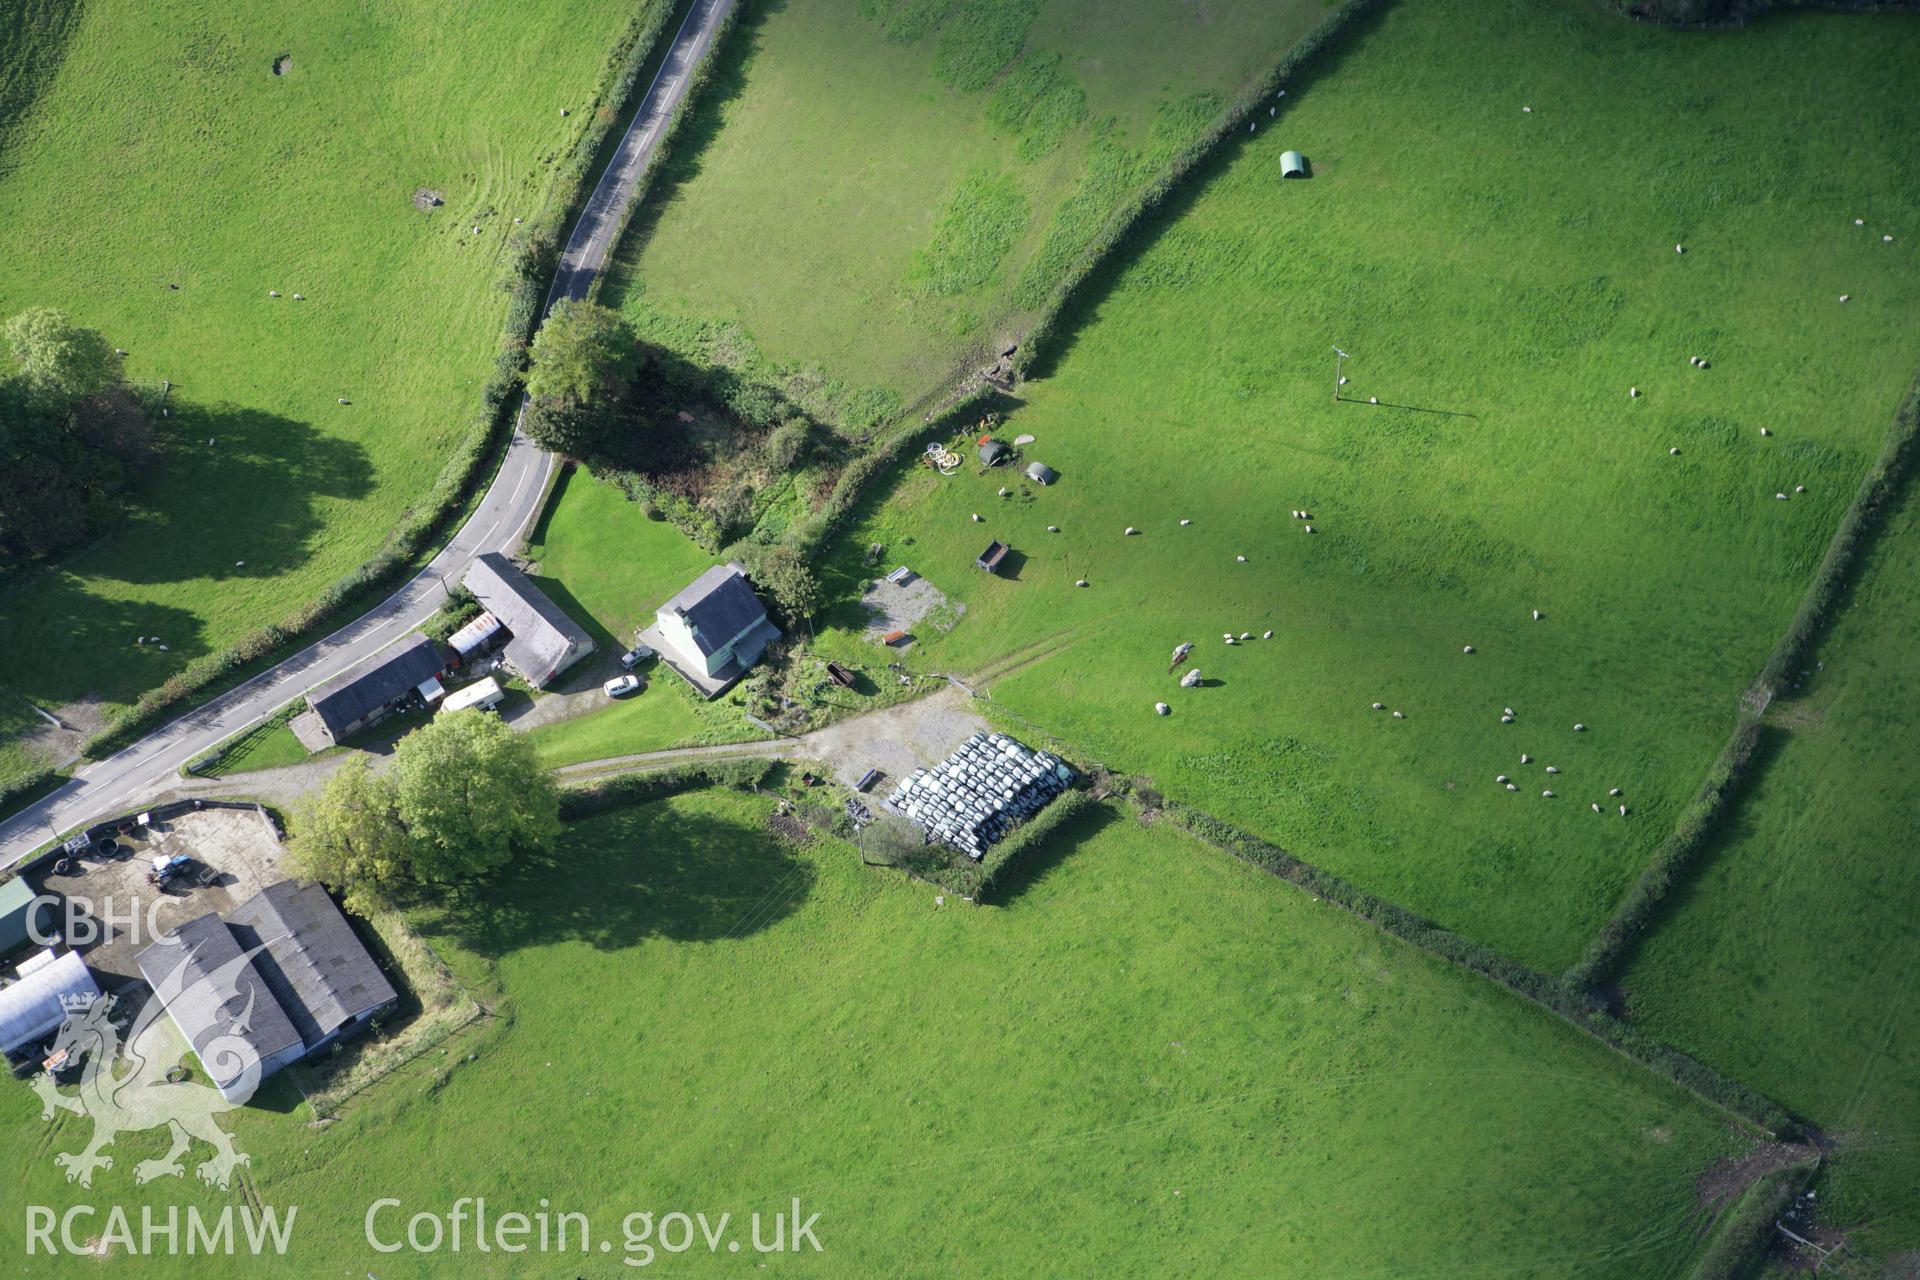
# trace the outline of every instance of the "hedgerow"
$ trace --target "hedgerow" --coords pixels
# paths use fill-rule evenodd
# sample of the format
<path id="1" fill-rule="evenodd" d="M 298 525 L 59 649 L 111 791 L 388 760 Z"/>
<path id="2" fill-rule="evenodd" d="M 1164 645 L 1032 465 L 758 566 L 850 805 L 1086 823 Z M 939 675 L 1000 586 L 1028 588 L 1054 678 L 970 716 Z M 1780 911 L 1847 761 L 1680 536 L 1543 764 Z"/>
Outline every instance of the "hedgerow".
<path id="1" fill-rule="evenodd" d="M 779 764 L 775 760 L 760 758 L 703 761 L 654 771 L 631 773 L 560 788 L 559 814 L 563 821 L 574 821 L 613 809 L 633 805 L 699 787 L 725 787 L 742 790 L 755 789 Z"/>
<path id="2" fill-rule="evenodd" d="M 1774 1171 L 1751 1184 L 1731 1208 L 1715 1237 L 1689 1276 L 1689 1280 L 1734 1280 L 1752 1274 L 1755 1266 L 1771 1246 L 1775 1238 L 1774 1224 L 1793 1198 L 1798 1181 L 1813 1167 L 1808 1163 Z"/>

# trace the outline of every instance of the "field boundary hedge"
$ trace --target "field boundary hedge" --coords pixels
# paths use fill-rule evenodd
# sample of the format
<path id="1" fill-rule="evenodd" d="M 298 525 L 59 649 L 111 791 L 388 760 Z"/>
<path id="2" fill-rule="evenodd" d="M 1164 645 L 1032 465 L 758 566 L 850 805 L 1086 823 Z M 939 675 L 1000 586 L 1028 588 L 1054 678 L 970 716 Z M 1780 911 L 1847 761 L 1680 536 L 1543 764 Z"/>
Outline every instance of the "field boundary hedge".
<path id="1" fill-rule="evenodd" d="M 755 789 L 782 760 L 748 757 L 700 762 L 651 771 L 628 773 L 560 788 L 559 817 L 569 823 L 611 810 L 654 800 L 695 788 L 713 786 L 742 790 Z"/>
<path id="2" fill-rule="evenodd" d="M 1758 713 L 1748 710 L 1743 715 L 1671 834 L 1658 845 L 1650 862 L 1562 980 L 1572 988 L 1591 992 L 1607 981 L 1646 932 L 1673 891 L 1696 866 L 1730 800 L 1744 783 L 1766 733 Z M 1897 408 L 1893 428 L 1841 519 L 1802 602 L 1750 688 L 1766 704 L 1821 637 L 1854 578 L 1861 556 L 1882 525 L 1886 511 L 1902 496 L 1916 454 L 1920 454 L 1920 377 L 1916 377 Z"/>
<path id="3" fill-rule="evenodd" d="M 1774 1138 L 1797 1133 L 1798 1123 L 1783 1107 L 1756 1091 L 1600 1009 L 1583 994 L 1552 977 L 1461 936 L 1204 812 L 1168 801 L 1160 811 L 1170 821 L 1198 839 L 1324 899 L 1396 937 L 1447 962 L 1488 979 L 1555 1016 L 1642 1067 L 1691 1092 L 1717 1110 Z"/>
<path id="4" fill-rule="evenodd" d="M 538 324 L 564 232 L 589 194 L 605 148 L 676 5 L 663 4 L 632 18 L 610 54 L 589 117 L 592 121 L 556 172 L 553 190 L 561 197 L 514 235 L 517 257 L 500 284 L 511 296 L 491 376 L 461 440 L 455 445 L 427 497 L 401 515 L 375 554 L 283 619 L 258 628 L 222 650 L 197 658 L 157 688 L 142 695 L 130 710 L 82 744 L 81 755 L 97 760 L 128 746 L 177 711 L 207 695 L 251 665 L 288 654 L 359 612 L 357 606 L 368 594 L 391 588 L 414 570 L 421 555 L 436 546 L 447 525 L 465 507 L 498 455 L 513 396 L 520 386 L 528 347 Z"/>
<path id="5" fill-rule="evenodd" d="M 1732 1205 L 1703 1255 L 1688 1276 L 1688 1280 L 1737 1280 L 1752 1273 L 1753 1265 L 1769 1250 L 1775 1238 L 1774 1223 L 1795 1196 L 1795 1183 L 1818 1168 L 1817 1159 L 1777 1170 L 1755 1180 Z"/>

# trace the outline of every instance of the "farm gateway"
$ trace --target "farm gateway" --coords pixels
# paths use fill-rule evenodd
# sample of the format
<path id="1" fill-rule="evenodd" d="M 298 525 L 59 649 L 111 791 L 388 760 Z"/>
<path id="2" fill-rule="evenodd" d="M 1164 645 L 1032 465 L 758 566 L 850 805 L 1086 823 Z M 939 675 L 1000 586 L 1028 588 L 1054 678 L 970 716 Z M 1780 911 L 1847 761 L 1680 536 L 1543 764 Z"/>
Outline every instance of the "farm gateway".
<path id="1" fill-rule="evenodd" d="M 122 1206 L 73 1205 L 62 1210 L 29 1204 L 26 1208 L 26 1252 L 30 1257 L 42 1254 L 97 1257 L 193 1255 L 210 1256 L 285 1254 L 292 1238 L 298 1207 L 224 1206 L 217 1215 L 204 1214 L 198 1206 L 142 1206 L 135 1215 Z"/>

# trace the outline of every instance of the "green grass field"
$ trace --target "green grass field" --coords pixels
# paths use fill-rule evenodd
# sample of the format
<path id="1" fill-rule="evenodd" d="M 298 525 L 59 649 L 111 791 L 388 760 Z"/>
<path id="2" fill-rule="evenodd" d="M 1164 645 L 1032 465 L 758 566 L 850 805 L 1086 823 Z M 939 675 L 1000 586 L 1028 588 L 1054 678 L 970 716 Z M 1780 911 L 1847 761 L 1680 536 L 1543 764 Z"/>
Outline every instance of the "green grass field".
<path id="1" fill-rule="evenodd" d="M 531 221 L 556 198 L 552 173 L 589 124 L 587 104 L 635 7 L 606 0 L 552 0 L 508 12 L 417 0 L 362 9 L 170 0 L 152 5 L 87 5 L 64 44 L 32 48 L 36 97 L 0 151 L 0 315 L 38 304 L 61 306 L 126 350 L 130 379 L 174 383 L 172 416 L 158 423 L 167 453 L 117 531 L 0 599 L 6 692 L 53 708 L 93 697 L 111 709 L 263 622 L 282 617 L 377 550 L 388 527 L 427 491 L 480 401 L 507 306 L 501 280 L 516 217 Z M 422 212 L 412 200 L 421 187 L 441 193 L 444 206 Z M 0 715 L 0 734 L 30 726 L 10 704 Z M 133 645 L 139 634 L 160 636 L 168 650 Z M 9 65 L 4 114 L 15 97 Z"/>
<path id="2" fill-rule="evenodd" d="M 1920 683 L 1911 660 L 1920 610 L 1920 501 L 1911 494 L 1870 556 L 1844 613 L 1818 652 L 1819 668 L 1803 690 L 1768 709 L 1776 744 L 1689 888 L 1677 896 L 1623 977 L 1631 1012 L 1673 1043 L 1762 1089 L 1821 1126 L 1841 1147 L 1819 1189 L 1825 1221 L 1860 1228 L 1856 1241 L 1880 1256 L 1920 1245 L 1920 1053 L 1920 1013 L 1912 996 L 1920 983 L 1920 938 L 1911 907 L 1920 886 L 1913 837 L 1920 811 L 1909 752 L 1898 748 L 1920 734 Z"/>
<path id="3" fill-rule="evenodd" d="M 1711 35 L 1649 29 L 1571 4 L 1393 6 L 1288 99 L 1276 125 L 1237 141 L 1150 226 L 1072 317 L 1072 336 L 1020 391 L 1001 433 L 1038 436 L 1024 453 L 1062 472 L 1046 490 L 970 465 L 948 480 L 912 466 L 850 528 L 831 564 L 834 595 L 849 600 L 871 541 L 968 605 L 965 621 L 915 651 L 923 669 L 985 672 L 998 699 L 1113 768 L 1147 774 L 1178 796 L 1531 964 L 1556 972 L 1571 960 L 1661 839 L 1733 725 L 1738 699 L 1789 618 L 1915 370 L 1920 277 L 1907 188 L 1920 165 L 1920 100 L 1897 88 L 1920 54 L 1920 20 L 1793 16 Z M 1211 687 L 1182 691 L 1164 668 L 1184 640 Z M 989 537 L 1013 544 L 1013 571 L 992 579 L 972 566 Z M 1283 183 L 1276 162 L 1287 146 L 1307 152 L 1313 177 Z M 1333 403 L 1334 342 L 1353 352 L 1342 402 Z M 850 628 L 829 645 L 862 647 Z"/>
<path id="4" fill-rule="evenodd" d="M 587 1213 L 606 1234 L 631 1210 L 752 1213 L 802 1198 L 826 1251 L 768 1262 L 826 1275 L 1274 1274 L 1298 1267 L 1317 1276 L 1678 1277 L 1700 1229 L 1692 1177 L 1738 1142 L 1689 1099 L 1535 1011 L 1177 833 L 1111 815 L 1078 828 L 1001 909 L 936 909 L 929 889 L 863 868 L 843 845 L 794 853 L 765 834 L 766 798 L 707 792 L 618 812 L 574 826 L 551 862 L 523 867 L 476 914 L 425 919 L 429 939 L 498 1013 L 485 1042 L 465 1041 L 375 1088 L 326 1131 L 308 1129 L 303 1112 L 249 1111 L 236 1125 L 262 1203 L 301 1206 L 294 1251 L 246 1274 L 527 1275 L 540 1270 L 529 1257 L 373 1255 L 361 1237 L 366 1206 L 379 1196 L 442 1213 L 457 1195 L 486 1195 L 495 1213 L 539 1202 Z M 83 1126 L 65 1119 L 48 1142 L 28 1091 L 0 1089 L 0 1133 L 22 1154 L 0 1211 L 0 1248 L 20 1248 L 19 1203 L 69 1203 L 50 1151 L 76 1144 Z M 130 1138 L 92 1193 L 100 1203 L 221 1199 L 169 1180 L 136 1190 L 126 1170 L 151 1144 Z M 159 1258 L 141 1274 L 218 1276 L 222 1262 Z M 740 1258 L 680 1258 L 674 1273 L 740 1270 Z"/>
<path id="5" fill-rule="evenodd" d="M 1238 90 L 1266 72 L 1327 10 L 1313 1 L 1099 4 L 1086 0 L 812 1 L 750 14 L 622 251 L 608 289 L 647 336 L 704 358 L 745 367 L 809 371 L 788 381 L 797 399 L 834 413 L 839 394 L 809 395 L 824 379 L 884 392 L 881 402 L 911 401 L 942 383 L 966 353 L 983 352 L 1024 329 L 1064 261 Z"/>

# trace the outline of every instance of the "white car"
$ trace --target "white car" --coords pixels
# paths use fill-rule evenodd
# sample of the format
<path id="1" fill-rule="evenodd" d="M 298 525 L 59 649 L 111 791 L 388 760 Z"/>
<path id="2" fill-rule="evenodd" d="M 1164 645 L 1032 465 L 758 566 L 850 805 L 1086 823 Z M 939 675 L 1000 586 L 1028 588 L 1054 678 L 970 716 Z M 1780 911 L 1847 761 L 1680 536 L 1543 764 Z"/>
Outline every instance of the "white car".
<path id="1" fill-rule="evenodd" d="M 623 668 L 630 670 L 639 663 L 655 656 L 655 649 L 641 642 L 621 657 L 620 663 Z"/>
<path id="2" fill-rule="evenodd" d="M 631 674 L 627 674 L 607 681 L 603 686 L 604 691 L 608 697 L 619 698 L 637 690 L 642 686 L 639 678 Z"/>

